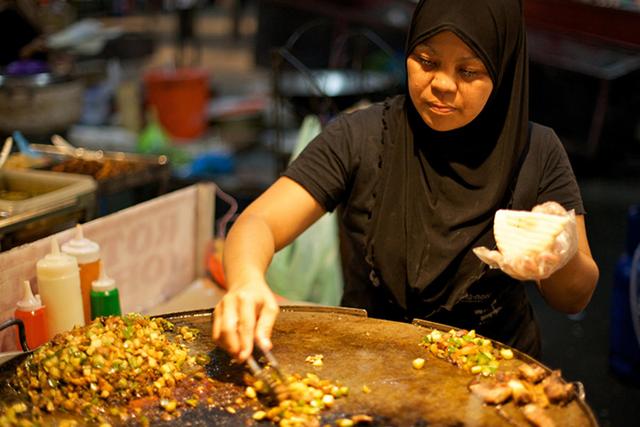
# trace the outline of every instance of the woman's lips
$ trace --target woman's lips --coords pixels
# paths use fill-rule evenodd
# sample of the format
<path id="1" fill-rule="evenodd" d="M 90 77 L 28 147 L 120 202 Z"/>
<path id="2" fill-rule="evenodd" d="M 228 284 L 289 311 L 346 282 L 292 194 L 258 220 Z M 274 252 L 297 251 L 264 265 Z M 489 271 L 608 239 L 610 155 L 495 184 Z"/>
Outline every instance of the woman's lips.
<path id="1" fill-rule="evenodd" d="M 429 107 L 430 110 L 436 113 L 441 114 L 448 114 L 453 112 L 457 109 L 456 108 L 451 106 L 446 105 L 437 103 L 427 103 Z"/>

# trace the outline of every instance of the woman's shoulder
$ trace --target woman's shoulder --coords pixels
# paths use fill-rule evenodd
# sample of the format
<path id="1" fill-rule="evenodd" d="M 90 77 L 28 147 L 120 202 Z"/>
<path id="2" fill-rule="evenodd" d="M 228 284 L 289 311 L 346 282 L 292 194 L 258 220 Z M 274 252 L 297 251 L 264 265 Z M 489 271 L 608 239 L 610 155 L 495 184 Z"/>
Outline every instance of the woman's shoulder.
<path id="1" fill-rule="evenodd" d="M 553 128 L 534 122 L 530 122 L 531 126 L 531 132 L 529 149 L 529 153 L 528 157 L 535 159 L 540 167 L 563 160 L 567 157 L 567 153 L 565 147 Z"/>
<path id="2" fill-rule="evenodd" d="M 568 209 L 580 207 L 580 197 L 567 153 L 561 141 L 552 128 L 536 123 L 531 122 L 531 133 L 529 149 L 519 174 L 514 195 L 514 208 L 530 210 L 534 205 L 550 200 L 556 200 Z"/>
<path id="3" fill-rule="evenodd" d="M 535 152 L 535 171 L 538 179 L 532 179 L 531 182 L 537 182 L 537 195 L 536 204 L 551 200 L 557 201 L 567 209 L 575 209 L 577 213 L 584 213 L 584 208 L 580 194 L 580 190 L 567 152 L 561 140 L 552 128 L 538 124 L 532 123 L 530 151 Z"/>
<path id="4" fill-rule="evenodd" d="M 562 143 L 555 132 L 553 128 L 534 122 L 530 122 L 531 128 L 531 135 L 530 142 L 531 146 L 540 149 L 552 150 L 555 149 L 562 148 Z"/>
<path id="5" fill-rule="evenodd" d="M 369 133 L 377 131 L 382 128 L 382 120 L 386 109 L 393 108 L 401 108 L 403 104 L 404 96 L 398 95 L 379 102 L 371 103 L 362 103 L 346 110 L 339 114 L 333 122 L 341 126 Z"/>

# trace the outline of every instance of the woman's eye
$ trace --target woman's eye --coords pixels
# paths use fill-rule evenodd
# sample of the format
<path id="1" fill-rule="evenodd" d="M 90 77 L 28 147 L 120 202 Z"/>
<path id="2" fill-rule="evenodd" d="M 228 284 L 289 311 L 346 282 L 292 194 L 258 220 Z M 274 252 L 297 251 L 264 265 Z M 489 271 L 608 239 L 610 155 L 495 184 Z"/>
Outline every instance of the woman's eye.
<path id="1" fill-rule="evenodd" d="M 424 66 L 428 68 L 435 68 L 437 65 L 438 64 L 434 61 L 427 58 L 422 57 L 418 56 L 418 61 Z"/>
<path id="2" fill-rule="evenodd" d="M 477 76 L 478 74 L 478 72 L 474 70 L 468 69 L 462 69 L 461 68 L 460 73 L 464 78 L 473 78 Z"/>

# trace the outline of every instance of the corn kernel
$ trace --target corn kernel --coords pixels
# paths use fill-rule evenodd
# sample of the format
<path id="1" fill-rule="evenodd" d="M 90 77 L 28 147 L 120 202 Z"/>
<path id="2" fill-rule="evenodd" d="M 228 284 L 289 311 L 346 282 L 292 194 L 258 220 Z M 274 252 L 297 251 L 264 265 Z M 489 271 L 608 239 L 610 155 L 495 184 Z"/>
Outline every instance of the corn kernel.
<path id="1" fill-rule="evenodd" d="M 425 359 L 421 358 L 417 358 L 413 360 L 412 363 L 413 368 L 418 370 L 423 368 L 425 364 Z"/>

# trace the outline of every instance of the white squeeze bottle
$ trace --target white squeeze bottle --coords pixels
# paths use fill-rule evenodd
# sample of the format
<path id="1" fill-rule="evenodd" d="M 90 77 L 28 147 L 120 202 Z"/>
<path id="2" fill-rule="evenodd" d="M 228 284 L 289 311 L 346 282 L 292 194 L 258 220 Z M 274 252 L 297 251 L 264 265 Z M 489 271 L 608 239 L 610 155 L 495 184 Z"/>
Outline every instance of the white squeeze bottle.
<path id="1" fill-rule="evenodd" d="M 51 252 L 37 262 L 36 271 L 39 292 L 43 304 L 47 307 L 48 321 L 48 338 L 50 339 L 58 333 L 70 330 L 75 326 L 81 326 L 85 324 L 78 263 L 75 257 L 60 252 L 57 239 L 52 238 Z"/>

